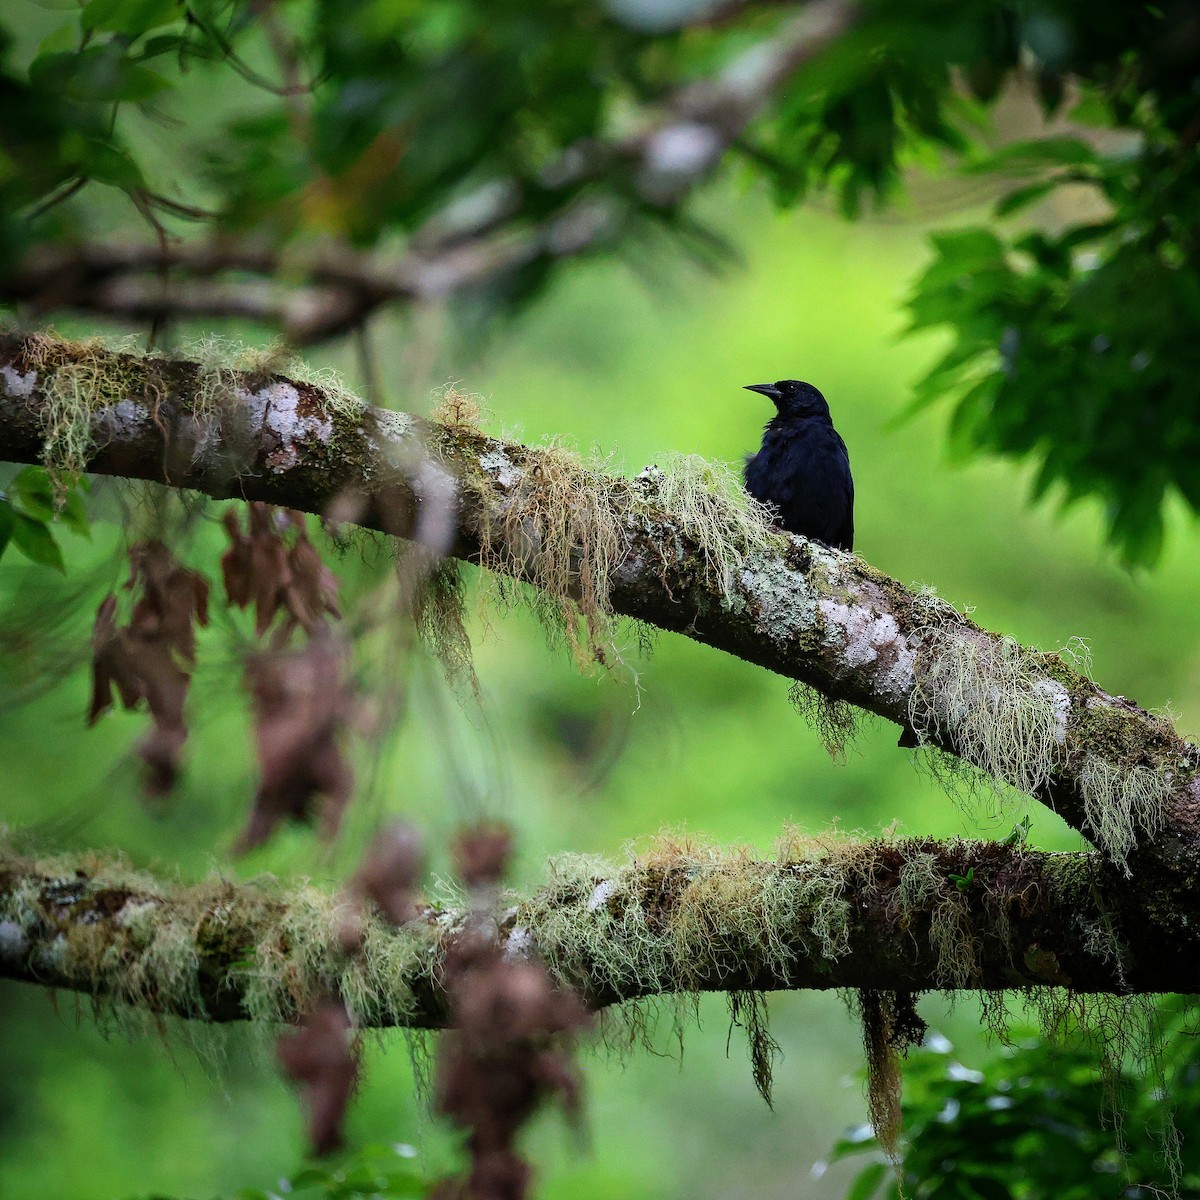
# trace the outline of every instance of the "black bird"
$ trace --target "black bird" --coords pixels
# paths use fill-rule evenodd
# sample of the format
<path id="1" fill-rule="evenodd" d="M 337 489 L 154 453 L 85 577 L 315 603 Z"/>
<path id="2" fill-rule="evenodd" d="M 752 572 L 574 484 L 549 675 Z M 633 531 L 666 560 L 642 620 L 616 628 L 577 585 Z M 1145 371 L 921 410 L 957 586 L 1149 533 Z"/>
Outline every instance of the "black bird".
<path id="1" fill-rule="evenodd" d="M 818 389 L 808 383 L 784 379 L 773 384 L 747 385 L 747 389 L 765 395 L 774 402 L 778 413 L 766 424 L 761 449 L 746 459 L 744 470 L 745 486 L 752 496 L 775 507 L 782 528 L 848 551 L 852 549 L 854 488 L 846 445 L 833 426 L 827 401 Z"/>

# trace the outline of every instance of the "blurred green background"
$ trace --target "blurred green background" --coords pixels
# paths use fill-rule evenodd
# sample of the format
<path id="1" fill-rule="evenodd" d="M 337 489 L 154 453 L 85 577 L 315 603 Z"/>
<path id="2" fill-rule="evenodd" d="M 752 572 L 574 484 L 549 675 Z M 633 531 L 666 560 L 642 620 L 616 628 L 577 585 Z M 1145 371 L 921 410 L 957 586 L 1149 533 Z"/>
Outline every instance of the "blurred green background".
<path id="1" fill-rule="evenodd" d="M 374 763 L 359 762 L 365 795 L 341 846 L 325 851 L 308 831 L 292 831 L 240 865 L 227 854 L 255 786 L 234 636 L 221 620 L 202 635 L 187 780 L 168 808 L 151 812 L 141 802 L 130 752 L 145 717 L 117 714 L 84 731 L 86 633 L 100 588 L 120 575 L 116 528 L 97 524 L 91 546 L 69 536 L 67 580 L 8 555 L 0 564 L 0 597 L 12 653 L 62 659 L 61 683 L 36 699 L 7 694 L 0 715 L 4 823 L 34 829 L 40 846 L 115 848 L 166 873 L 303 874 L 333 886 L 352 865 L 363 835 L 383 813 L 403 815 L 427 833 L 436 871 L 445 872 L 448 831 L 480 811 L 512 820 L 519 833 L 518 889 L 537 886 L 549 856 L 571 851 L 622 857 L 629 843 L 669 828 L 769 852 L 785 821 L 812 832 L 830 829 L 1004 837 L 1021 812 L 1015 797 L 1003 813 L 963 807 L 932 782 L 889 725 L 867 724 L 844 764 L 833 763 L 787 701 L 786 681 L 679 638 L 661 637 L 652 657 L 628 656 L 637 673 L 583 677 L 520 610 L 472 622 L 483 706 L 460 708 L 428 663 L 416 669 L 404 727 Z M 929 584 L 988 627 L 1046 649 L 1085 638 L 1097 680 L 1153 709 L 1169 705 L 1186 731 L 1200 724 L 1199 632 L 1194 618 L 1200 571 L 1195 524 L 1172 510 L 1167 552 L 1152 575 L 1129 576 L 1102 546 L 1100 513 L 1082 504 L 1065 515 L 1027 505 L 1028 478 L 1007 465 L 949 460 L 943 411 L 899 423 L 914 380 L 940 349 L 937 337 L 902 338 L 904 295 L 928 252 L 918 223 L 845 223 L 816 211 L 779 217 L 757 193 L 713 197 L 707 216 L 734 234 L 746 260 L 719 279 L 677 262 L 583 263 L 563 275 L 538 307 L 500 332 L 485 353 L 438 356 L 435 315 L 377 339 L 391 404 L 420 408 L 447 378 L 486 397 L 493 429 L 534 441 L 552 433 L 615 456 L 629 474 L 668 450 L 739 462 L 769 414 L 743 384 L 796 375 L 819 385 L 849 446 L 857 487 L 858 551 L 902 581 Z M 243 1030 L 103 1032 L 87 1003 L 0 983 L 0 1196 L 92 1199 L 155 1194 L 199 1196 L 273 1184 L 302 1161 L 299 1108 L 274 1069 L 269 1041 Z M 755 1092 L 743 1042 L 719 998 L 705 999 L 680 1051 L 665 1020 L 655 1054 L 585 1051 L 587 1129 L 582 1139 L 548 1114 L 528 1139 L 544 1197 L 840 1197 L 855 1165 L 811 1172 L 844 1127 L 864 1121 L 858 1026 L 833 994 L 773 996 L 772 1025 L 783 1049 L 771 1112 Z M 416 1099 L 405 1036 L 391 1033 L 369 1037 L 366 1075 L 347 1128 L 353 1142 L 412 1142 L 435 1173 L 452 1146 Z M 980 1025 L 975 1004 L 925 997 L 920 1010 L 970 1061 Z M 215 577 L 221 539 L 211 513 L 193 526 L 188 561 Z M 1069 850 L 1080 841 L 1040 808 L 1033 810 L 1032 845 Z M 351 599 L 379 574 L 354 551 L 335 564 Z M 312 359 L 335 364 L 355 383 L 353 359 Z M 116 502 L 100 488 L 97 509 Z"/>

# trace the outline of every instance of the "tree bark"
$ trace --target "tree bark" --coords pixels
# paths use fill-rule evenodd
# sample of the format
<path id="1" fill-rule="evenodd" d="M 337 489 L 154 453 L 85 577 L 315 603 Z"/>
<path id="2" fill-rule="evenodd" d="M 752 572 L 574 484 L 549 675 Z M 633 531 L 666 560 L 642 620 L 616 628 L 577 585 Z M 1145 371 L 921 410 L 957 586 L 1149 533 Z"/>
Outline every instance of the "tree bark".
<path id="1" fill-rule="evenodd" d="M 1094 855 L 1051 854 L 989 842 L 915 840 L 795 846 L 776 863 L 661 848 L 646 860 L 597 872 L 593 863 L 560 859 L 546 888 L 504 910 L 496 931 L 510 957 L 537 956 L 558 980 L 598 1007 L 651 997 L 707 991 L 854 988 L 902 991 L 1068 987 L 1076 992 L 1200 992 L 1200 960 L 1193 954 L 1166 953 L 1150 926 L 1102 901 Z M 441 1027 L 448 1016 L 441 969 L 447 947 L 469 919 L 468 909 L 430 909 L 397 930 L 370 915 L 361 954 L 343 950 L 342 929 L 357 911 L 351 899 L 318 891 L 216 881 L 190 887 L 166 884 L 114 864 L 38 863 L 0 852 L 0 976 L 126 1003 L 157 1013 L 207 1021 L 290 1020 L 331 994 L 343 999 L 360 1026 Z M 1181 918 L 1200 920 L 1195 900 Z"/>
<path id="2" fill-rule="evenodd" d="M 423 541 L 529 582 L 596 619 L 611 611 L 702 641 L 818 690 L 827 701 L 856 706 L 898 723 L 902 743 L 920 743 L 1033 794 L 1100 847 L 1083 889 L 1060 884 L 1077 859 L 1016 855 L 1048 909 L 1015 950 L 981 957 L 969 973 L 970 987 L 1053 982 L 1112 990 L 1194 988 L 1200 920 L 1186 920 L 1198 891 L 1197 776 L 1200 752 L 1163 720 L 1100 688 L 1058 656 L 1028 650 L 967 620 L 945 603 L 907 588 L 858 558 L 791 535 L 761 528 L 750 538 L 733 504 L 716 500 L 698 510 L 696 493 L 679 512 L 665 508 L 662 471 L 624 480 L 556 453 L 489 438 L 469 424 L 441 424 L 379 409 L 302 380 L 162 358 L 144 358 L 38 336 L 0 335 L 0 458 L 65 466 L 321 513 L 351 507 L 363 526 Z M 938 985 L 939 969 L 926 953 L 900 948 L 892 928 L 855 923 L 854 948 L 829 975 L 811 953 L 737 969 L 731 956 L 695 976 L 696 985 L 922 987 Z M 618 971 L 607 993 L 584 964 L 566 972 L 598 1002 L 680 987 L 683 975 L 630 982 Z M 1077 913 L 1090 913 L 1091 928 L 1117 931 L 1104 953 L 1079 960 Z M 42 957 L 19 968 L 58 986 L 73 986 Z M 968 908 L 973 886 L 967 869 L 944 868 L 938 879 L 962 876 Z M 221 1012 L 230 978 L 201 1007 Z M 957 862 L 953 845 L 927 851 Z M 1110 948 L 1126 942 L 1139 949 L 1131 958 Z"/>

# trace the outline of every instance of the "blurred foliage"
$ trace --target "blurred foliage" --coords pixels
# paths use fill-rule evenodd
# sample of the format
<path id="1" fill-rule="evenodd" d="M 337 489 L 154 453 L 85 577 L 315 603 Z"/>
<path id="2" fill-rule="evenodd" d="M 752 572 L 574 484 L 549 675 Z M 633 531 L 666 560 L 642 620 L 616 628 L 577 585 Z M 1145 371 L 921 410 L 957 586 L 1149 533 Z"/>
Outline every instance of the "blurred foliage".
<path id="1" fill-rule="evenodd" d="M 401 1143 L 388 1146 L 370 1146 L 339 1154 L 331 1161 L 309 1166 L 279 1182 L 275 1189 L 240 1189 L 229 1200 L 276 1200 L 281 1192 L 292 1200 L 419 1200 L 430 1192 L 416 1164 L 417 1151 L 413 1146 Z"/>
<path id="2" fill-rule="evenodd" d="M 563 239 L 581 237 L 605 251 L 654 227 L 674 231 L 692 251 L 713 250 L 685 189 L 647 187 L 636 163 L 612 149 L 688 83 L 714 76 L 772 37 L 792 13 L 773 4 L 491 0 L 294 0 L 269 6 L 229 0 L 43 0 L 49 21 L 23 19 L 33 0 L 12 0 L 0 20 L 0 262 L 9 267 L 38 242 L 80 239 L 142 218 L 164 238 L 198 222 L 209 232 L 279 249 L 325 239 L 367 249 L 417 234 L 420 245 L 502 225 L 510 235 L 572 214 L 583 223 L 558 228 L 558 248 L 489 277 L 481 292 L 489 311 L 506 313 L 539 294 L 561 261 Z M 854 27 L 787 81 L 734 147 L 747 172 L 766 179 L 784 206 L 828 190 L 848 217 L 898 196 L 913 167 L 953 157 L 968 170 L 1019 182 L 997 205 L 997 218 L 1023 212 L 1065 186 L 1090 189 L 1096 209 L 1085 221 L 1005 235 L 986 228 L 937 237 L 935 261 L 913 294 L 914 327 L 949 326 L 954 344 L 917 391 L 921 404 L 953 397 L 956 445 L 1037 463 L 1034 493 L 1100 497 L 1108 507 L 1108 536 L 1128 564 L 1153 564 L 1161 551 L 1163 503 L 1174 490 L 1199 510 L 1195 328 L 1200 318 L 1200 124 L 1194 87 L 1200 63 L 1200 19 L 1192 2 L 1083 4 L 1080 0 L 865 0 Z M 986 116 L 1014 84 L 1033 88 L 1048 123 L 1043 137 L 995 151 Z M 115 190 L 131 202 L 124 217 L 90 201 L 88 183 Z"/>
<path id="3" fill-rule="evenodd" d="M 11 546 L 33 562 L 65 572 L 62 552 L 49 525 L 57 521 L 76 534 L 90 537 L 90 527 L 84 504 L 84 495 L 91 487 L 86 478 L 77 475 L 69 480 L 54 480 L 45 468 L 29 466 L 17 471 L 5 490 L 0 490 L 0 557 Z"/>
<path id="4" fill-rule="evenodd" d="M 874 1159 L 851 1181 L 845 1200 L 869 1200 L 874 1197 L 951 1200 L 1088 1200 L 1103 1195 L 1139 1200 L 1170 1194 L 1184 1200 L 1200 1197 L 1200 1044 L 1183 998 L 1160 999 L 1156 1015 L 1167 1033 L 1158 1062 L 1131 1056 L 1107 1073 L 1097 1065 L 1094 1048 L 1070 1042 L 1050 1043 L 1031 1031 L 994 1050 L 976 1070 L 952 1058 L 952 1044 L 935 1035 L 905 1065 L 905 1137 L 898 1172 L 882 1160 L 868 1126 L 852 1131 L 834 1146 L 833 1161 L 870 1152 Z"/>

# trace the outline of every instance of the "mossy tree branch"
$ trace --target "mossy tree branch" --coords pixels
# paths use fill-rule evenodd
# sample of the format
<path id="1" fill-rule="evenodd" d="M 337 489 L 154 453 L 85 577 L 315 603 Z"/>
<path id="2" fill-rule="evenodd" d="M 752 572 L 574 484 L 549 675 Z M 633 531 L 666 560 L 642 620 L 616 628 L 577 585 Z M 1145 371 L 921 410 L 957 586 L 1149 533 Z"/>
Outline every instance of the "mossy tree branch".
<path id="1" fill-rule="evenodd" d="M 916 840 L 896 843 L 784 843 L 775 863 L 681 847 L 660 848 L 644 860 L 609 868 L 588 860 L 560 859 L 546 888 L 506 910 L 498 929 L 510 956 L 540 955 L 555 976 L 600 1007 L 649 997 L 710 991 L 852 988 L 910 991 L 1068 986 L 1075 992 L 1200 991 L 1200 957 L 1164 951 L 1161 937 L 1138 913 L 1107 907 L 1098 888 L 1095 855 L 1040 853 L 996 843 Z M 362 953 L 346 954 L 339 939 L 352 902 L 317 890 L 215 881 L 191 887 L 163 883 L 118 865 L 61 861 L 40 864 L 0 851 L 0 976 L 83 993 L 158 1013 L 210 1021 L 292 1019 L 325 995 L 340 995 L 361 1026 L 439 1027 L 446 1019 L 446 1002 L 439 983 L 445 946 L 469 916 L 466 909 L 430 909 L 398 931 L 371 917 Z M 1193 901 L 1189 921 L 1200 924 L 1200 905 Z"/>
<path id="2" fill-rule="evenodd" d="M 0 336 L 0 458 L 41 462 L 322 513 L 337 499 L 359 498 L 359 524 L 403 537 L 420 536 L 426 496 L 445 497 L 447 476 L 458 483 L 451 553 L 530 582 L 560 603 L 577 603 L 591 631 L 609 613 L 632 617 L 711 645 L 901 725 L 903 741 L 925 743 L 1037 797 L 1105 851 L 1118 869 L 1170 885 L 1177 899 L 1195 892 L 1200 854 L 1200 749 L 1177 734 L 1167 721 L 1103 690 L 1058 656 L 1029 650 L 975 625 L 942 601 L 909 589 L 856 557 L 766 528 L 718 497 L 683 493 L 663 471 L 647 471 L 634 482 L 609 475 L 552 451 L 497 441 L 469 425 L 447 425 L 368 407 L 343 392 L 302 380 L 175 359 L 145 358 L 33 335 Z"/>

